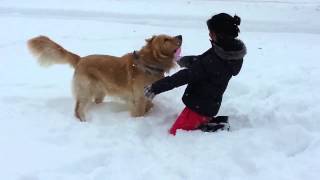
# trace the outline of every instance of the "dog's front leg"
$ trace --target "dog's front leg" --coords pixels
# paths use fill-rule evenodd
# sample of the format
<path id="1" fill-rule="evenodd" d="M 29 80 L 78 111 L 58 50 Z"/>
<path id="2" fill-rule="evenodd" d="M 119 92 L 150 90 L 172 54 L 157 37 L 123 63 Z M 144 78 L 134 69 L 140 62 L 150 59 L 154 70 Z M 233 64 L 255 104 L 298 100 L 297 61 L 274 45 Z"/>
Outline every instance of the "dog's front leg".
<path id="1" fill-rule="evenodd" d="M 146 107 L 147 103 L 146 102 L 145 97 L 138 97 L 134 99 L 131 106 L 130 111 L 131 112 L 131 116 L 136 117 L 143 116 L 146 112 Z"/>
<path id="2" fill-rule="evenodd" d="M 150 110 L 153 106 L 153 105 L 152 101 L 148 100 L 146 100 L 145 113 L 149 112 Z"/>

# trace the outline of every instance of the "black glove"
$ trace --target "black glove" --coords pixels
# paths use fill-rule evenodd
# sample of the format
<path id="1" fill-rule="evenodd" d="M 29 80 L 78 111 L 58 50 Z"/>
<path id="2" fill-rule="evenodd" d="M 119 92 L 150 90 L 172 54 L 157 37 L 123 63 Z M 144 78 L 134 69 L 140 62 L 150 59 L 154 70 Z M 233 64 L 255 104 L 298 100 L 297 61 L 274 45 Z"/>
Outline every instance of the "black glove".
<path id="1" fill-rule="evenodd" d="M 144 90 L 144 95 L 147 99 L 152 100 L 154 98 L 155 94 L 152 90 L 152 86 L 150 85 L 149 85 L 145 87 Z"/>

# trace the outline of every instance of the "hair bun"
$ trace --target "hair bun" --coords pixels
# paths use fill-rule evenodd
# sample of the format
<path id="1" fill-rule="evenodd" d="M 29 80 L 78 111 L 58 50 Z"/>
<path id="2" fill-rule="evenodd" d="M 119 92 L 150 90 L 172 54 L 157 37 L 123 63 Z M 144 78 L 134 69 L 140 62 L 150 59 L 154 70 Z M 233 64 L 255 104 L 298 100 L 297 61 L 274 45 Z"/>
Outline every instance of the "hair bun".
<path id="1" fill-rule="evenodd" d="M 233 20 L 234 24 L 238 26 L 239 26 L 241 22 L 241 18 L 239 16 L 235 15 L 234 14 Z"/>

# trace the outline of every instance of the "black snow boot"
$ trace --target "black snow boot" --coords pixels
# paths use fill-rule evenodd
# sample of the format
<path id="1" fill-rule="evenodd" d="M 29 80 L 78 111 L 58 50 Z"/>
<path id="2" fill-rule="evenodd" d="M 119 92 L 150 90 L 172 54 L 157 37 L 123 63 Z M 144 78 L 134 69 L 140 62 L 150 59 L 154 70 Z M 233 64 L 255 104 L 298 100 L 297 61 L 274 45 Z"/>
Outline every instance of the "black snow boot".
<path id="1" fill-rule="evenodd" d="M 200 125 L 199 128 L 201 131 L 206 132 L 214 132 L 220 130 L 225 130 L 229 131 L 230 130 L 230 126 L 228 122 L 228 116 L 216 116 L 218 117 L 213 117 L 209 119 L 208 123 Z"/>

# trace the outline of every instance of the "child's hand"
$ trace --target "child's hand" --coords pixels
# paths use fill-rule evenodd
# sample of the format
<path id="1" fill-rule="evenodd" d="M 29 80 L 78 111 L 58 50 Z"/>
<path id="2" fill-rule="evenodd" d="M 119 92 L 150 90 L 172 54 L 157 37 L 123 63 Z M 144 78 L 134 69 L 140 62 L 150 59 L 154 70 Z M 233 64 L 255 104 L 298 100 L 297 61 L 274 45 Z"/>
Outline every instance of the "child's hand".
<path id="1" fill-rule="evenodd" d="M 152 89 L 151 85 L 149 85 L 145 87 L 144 90 L 144 96 L 151 101 L 154 97 L 155 95 L 155 94 L 152 90 Z"/>

